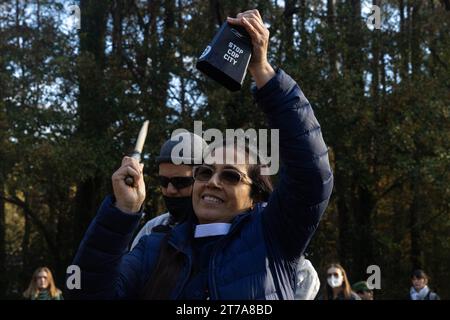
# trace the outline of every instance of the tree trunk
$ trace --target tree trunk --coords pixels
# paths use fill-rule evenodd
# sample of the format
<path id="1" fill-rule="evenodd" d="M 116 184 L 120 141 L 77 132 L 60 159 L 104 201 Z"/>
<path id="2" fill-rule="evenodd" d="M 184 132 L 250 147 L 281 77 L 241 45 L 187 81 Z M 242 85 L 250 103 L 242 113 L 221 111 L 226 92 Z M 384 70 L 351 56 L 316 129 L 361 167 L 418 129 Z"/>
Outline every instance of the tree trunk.
<path id="1" fill-rule="evenodd" d="M 419 172 L 415 171 L 412 183 L 413 198 L 409 210 L 409 224 L 411 244 L 411 249 L 410 254 L 411 264 L 413 269 L 422 268 L 423 266 L 422 254 L 421 245 L 421 234 L 419 226 L 420 222 L 419 215 L 421 198 L 419 192 L 420 185 Z"/>
<path id="2" fill-rule="evenodd" d="M 301 60 L 301 61 L 305 61 L 307 57 L 308 51 L 307 34 L 306 25 L 307 9 L 306 0 L 300 0 L 299 15 L 299 20 L 300 18 L 299 25 L 300 41 L 299 56 Z"/>
<path id="3" fill-rule="evenodd" d="M 105 65 L 105 43 L 106 21 L 107 10 L 106 3 L 100 1 L 88 0 L 80 0 L 80 9 L 83 14 L 81 21 L 80 44 L 80 58 L 84 59 L 82 67 L 79 71 L 80 78 L 79 83 L 80 94 L 78 100 L 78 111 L 80 119 L 78 133 L 84 137 L 89 138 L 94 138 L 104 134 L 110 123 L 109 119 L 110 115 L 105 99 L 105 91 L 103 85 L 103 72 Z"/>
<path id="4" fill-rule="evenodd" d="M 337 196 L 338 226 L 339 233 L 338 244 L 338 250 L 339 262 L 343 265 L 351 265 L 352 263 L 353 242 L 352 231 L 352 224 L 348 202 L 345 196 L 349 194 L 349 189 L 343 179 L 347 178 L 346 173 L 338 170 L 336 170 L 335 179 L 335 191 L 334 191 Z M 340 158 L 336 152 L 336 164 Z"/>
<path id="5" fill-rule="evenodd" d="M 409 18 L 409 5 L 405 5 L 405 0 L 399 0 L 400 24 L 400 28 L 399 41 L 401 57 L 400 56 L 401 61 L 400 74 L 401 80 L 403 81 L 407 80 L 408 76 L 409 64 L 409 48 L 408 44 L 409 34 L 409 28 L 408 24 Z M 406 15 L 404 14 L 406 10 Z"/>
<path id="6" fill-rule="evenodd" d="M 350 75 L 354 86 L 356 88 L 355 92 L 357 101 L 364 97 L 364 82 L 363 75 L 364 67 L 363 69 L 364 58 L 363 51 L 364 39 L 362 31 L 363 26 L 361 18 L 361 4 L 360 0 L 350 0 L 350 16 L 349 27 L 346 32 L 346 37 L 348 40 L 349 53 L 346 58 L 345 63 L 347 71 Z"/>
<path id="7" fill-rule="evenodd" d="M 296 0 L 285 0 L 285 8 L 283 14 L 283 27 L 284 25 L 283 37 L 284 39 L 282 40 L 284 44 L 283 49 L 279 54 L 282 54 L 285 58 L 284 64 L 288 64 L 295 60 L 294 49 L 294 27 L 293 23 L 294 15 L 296 12 Z"/>
<path id="8" fill-rule="evenodd" d="M 379 104 L 379 94 L 380 74 L 379 70 L 380 54 L 380 46 L 381 32 L 375 29 L 372 33 L 372 50 L 371 71 L 372 75 L 371 92 L 371 96 L 373 100 L 375 108 L 378 108 Z M 379 5 L 379 1 L 373 0 L 373 5 Z"/>
<path id="9" fill-rule="evenodd" d="M 333 40 L 335 39 L 329 38 L 326 45 L 326 49 L 328 53 L 329 58 L 329 62 L 330 76 L 332 83 L 337 79 L 337 52 L 336 45 Z M 328 30 L 327 35 L 335 35 L 336 22 L 335 19 L 335 8 L 334 4 L 335 0 L 327 0 L 327 24 Z M 335 99 L 332 103 L 336 103 Z M 334 98 L 336 98 L 335 95 L 336 95 L 334 92 Z"/>
<path id="10" fill-rule="evenodd" d="M 373 195 L 369 189 L 365 186 L 359 185 L 357 189 L 357 205 L 355 209 L 355 222 L 357 238 L 355 242 L 356 252 L 354 252 L 353 275 L 357 275 L 364 278 L 366 269 L 369 265 L 376 264 L 373 253 L 374 252 L 373 237 L 373 231 L 372 214 L 374 203 Z"/>
<path id="11" fill-rule="evenodd" d="M 111 123 L 113 114 L 106 104 L 103 73 L 105 65 L 105 41 L 107 8 L 108 2 L 89 0 L 80 0 L 80 9 L 82 13 L 80 39 L 79 90 L 78 105 L 79 123 L 76 136 L 83 141 L 94 147 L 99 154 L 102 149 L 102 141 L 106 136 L 107 130 Z M 75 245 L 76 247 L 95 213 L 99 203 L 102 182 L 110 179 L 104 176 L 96 169 L 95 173 L 77 184 L 77 190 L 74 207 Z M 98 154 L 94 154 L 96 164 L 101 165 L 103 157 Z"/>
<path id="12" fill-rule="evenodd" d="M 411 262 L 413 268 L 423 268 L 422 241 L 420 226 L 421 221 L 420 216 L 421 208 L 423 208 L 426 200 L 421 194 L 422 182 L 420 169 L 421 167 L 420 159 L 423 155 L 426 146 L 421 143 L 420 133 L 416 131 L 413 137 L 415 145 L 415 148 L 413 156 L 415 160 L 415 170 L 412 185 L 413 197 L 410 209 L 410 222 L 411 244 Z M 421 72 L 420 68 L 421 66 L 420 31 L 420 19 L 419 12 L 422 1 L 412 0 L 411 9 L 410 27 L 409 38 L 409 45 L 411 52 L 411 77 L 412 81 L 416 82 L 420 76 Z M 414 99 L 412 107 L 420 108 L 420 106 Z"/>
<path id="13" fill-rule="evenodd" d="M 87 229 L 87 228 L 96 212 L 99 205 L 99 197 L 98 193 L 101 188 L 102 180 L 104 179 L 97 177 L 89 178 L 82 182 L 78 184 L 77 191 L 75 198 L 75 213 L 73 217 L 75 221 L 74 225 L 75 227 L 73 248 L 75 251 L 78 247 Z"/>
<path id="14" fill-rule="evenodd" d="M 112 46 L 113 54 L 118 58 L 119 62 L 122 55 L 122 31 L 123 15 L 124 5 L 123 0 L 115 0 L 112 14 L 113 16 L 113 21 L 112 42 Z"/>
<path id="15" fill-rule="evenodd" d="M 223 7 L 221 5 L 219 0 L 210 0 L 209 2 L 210 16 L 210 29 L 211 27 L 213 31 L 214 30 L 223 23 L 225 19 Z"/>
<path id="16" fill-rule="evenodd" d="M 30 265 L 29 260 L 29 252 L 31 224 L 30 218 L 25 212 L 24 215 L 24 233 L 22 239 L 21 247 L 22 251 L 22 284 L 26 286 L 26 283 L 31 277 L 32 272 L 34 271 Z"/>
<path id="17" fill-rule="evenodd" d="M 418 0 L 414 1 L 412 6 L 411 23 L 410 39 L 411 59 L 411 66 L 412 78 L 416 79 L 420 76 L 421 70 L 421 65 L 422 57 L 420 45 L 420 36 L 424 30 L 421 27 L 420 15 L 421 5 L 422 0 L 416 1 Z"/>
<path id="18" fill-rule="evenodd" d="M 378 157 L 380 153 L 381 144 L 378 138 L 382 134 L 379 130 L 382 126 L 381 116 L 382 116 L 380 92 L 380 60 L 382 59 L 381 46 L 381 31 L 374 29 L 372 32 L 372 41 L 371 43 L 372 59 L 370 64 L 372 76 L 371 89 L 371 106 L 373 109 L 373 126 L 370 132 L 368 147 L 366 151 L 368 155 L 368 175 L 372 176 L 373 186 L 378 185 L 379 178 L 378 175 Z M 356 213 L 358 217 L 357 224 L 361 226 L 359 234 L 359 250 L 360 262 L 355 264 L 360 266 L 358 271 L 360 276 L 364 276 L 365 268 L 374 263 L 374 248 L 373 218 L 375 201 L 373 192 L 376 192 L 376 188 L 368 185 L 362 185 L 358 188 L 359 198 L 359 207 Z M 380 0 L 373 0 L 372 5 L 380 6 Z"/>
<path id="19" fill-rule="evenodd" d="M 6 113 L 6 108 L 4 104 L 5 92 L 7 89 L 7 77 L 0 77 L 0 102 L 0 289 L 0 299 L 5 298 L 7 293 L 6 291 L 8 280 L 6 264 L 6 210 L 4 198 L 5 196 L 7 171 L 9 171 L 9 161 L 7 152 L 8 148 L 8 125 Z M 4 56 L 4 45 L 5 41 L 3 37 L 3 32 L 0 32 L 0 56 Z M 0 58 L 0 74 L 2 75 L 6 74 L 6 70 L 4 62 L 5 60 Z"/>
<path id="20" fill-rule="evenodd" d="M 5 183 L 2 172 L 0 172 L 0 289 L 0 299 L 6 297 L 7 279 L 6 256 L 6 221 L 5 202 L 3 198 L 4 196 L 4 189 Z"/>
<path id="21" fill-rule="evenodd" d="M 337 165 L 335 169 L 335 187 L 334 191 L 337 199 L 338 225 L 339 235 L 337 248 L 339 260 L 344 266 L 352 264 L 353 240 L 352 223 L 348 197 L 350 192 L 349 181 L 350 177 L 348 173 Z M 327 0 L 327 11 L 326 18 L 327 26 L 325 48 L 328 56 L 328 60 L 330 77 L 328 83 L 329 95 L 331 100 L 330 104 L 336 111 L 339 111 L 338 90 L 338 71 L 337 67 L 338 61 L 335 36 L 337 27 L 336 20 L 336 9 L 334 0 Z M 341 144 L 339 139 L 333 142 L 335 149 L 335 162 L 338 164 L 345 161 L 345 149 Z"/>

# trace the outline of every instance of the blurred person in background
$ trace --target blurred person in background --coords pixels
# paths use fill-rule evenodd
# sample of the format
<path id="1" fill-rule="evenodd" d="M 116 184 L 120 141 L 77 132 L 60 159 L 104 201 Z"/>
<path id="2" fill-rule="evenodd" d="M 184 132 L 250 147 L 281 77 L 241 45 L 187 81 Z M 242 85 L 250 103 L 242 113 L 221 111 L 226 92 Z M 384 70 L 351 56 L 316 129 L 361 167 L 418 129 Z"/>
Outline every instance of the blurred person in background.
<path id="1" fill-rule="evenodd" d="M 440 300 L 440 297 L 428 287 L 429 277 L 422 269 L 417 269 L 412 272 L 411 276 L 411 280 L 412 286 L 410 289 L 409 300 Z"/>
<path id="2" fill-rule="evenodd" d="M 63 300 L 62 292 L 56 287 L 51 271 L 46 267 L 40 267 L 34 272 L 31 280 L 29 285 L 27 289 L 23 294 L 26 299 L 35 300 Z"/>
<path id="3" fill-rule="evenodd" d="M 352 286 L 352 290 L 363 300 L 374 300 L 373 290 L 370 290 L 367 285 L 367 282 L 365 281 L 359 281 Z"/>
<path id="4" fill-rule="evenodd" d="M 326 275 L 326 282 L 322 299 L 327 300 L 361 300 L 361 298 L 354 292 L 352 290 L 345 271 L 343 267 L 340 264 L 335 263 L 328 265 Z"/>

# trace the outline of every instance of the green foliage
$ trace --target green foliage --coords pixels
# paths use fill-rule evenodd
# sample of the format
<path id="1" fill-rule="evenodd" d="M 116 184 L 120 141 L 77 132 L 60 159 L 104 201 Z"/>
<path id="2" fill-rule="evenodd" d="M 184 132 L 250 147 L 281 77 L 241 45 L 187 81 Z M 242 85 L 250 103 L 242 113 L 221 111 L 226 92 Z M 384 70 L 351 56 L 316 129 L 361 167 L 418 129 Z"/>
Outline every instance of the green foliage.
<path id="1" fill-rule="evenodd" d="M 134 1 L 114 0 L 102 3 L 91 0 L 81 0 L 80 5 L 83 22 L 80 31 L 65 29 L 66 10 L 57 1 L 33 2 L 4 1 L 0 13 L 0 197 L 0 262 L 7 261 L 0 282 L 8 297 L 19 297 L 35 268 L 45 264 L 52 267 L 61 287 L 65 270 L 88 224 L 105 194 L 111 192 L 110 177 L 123 155 L 130 151 L 143 119 L 150 119 L 148 140 L 145 148 L 146 206 L 150 217 L 164 210 L 156 177 L 157 167 L 154 160 L 160 146 L 175 128 L 193 129 L 193 120 L 203 120 L 203 128 L 266 128 L 264 114 L 256 108 L 250 90 L 252 81 L 248 75 L 241 91 L 232 94 L 194 69 L 196 60 L 227 16 L 255 7 L 259 9 L 271 32 L 269 59 L 274 66 L 283 68 L 297 81 L 312 104 L 321 124 L 335 175 L 335 189 L 328 209 L 308 250 L 309 256 L 322 277 L 326 264 L 339 260 L 347 270 L 352 282 L 366 278 L 366 267 L 371 264 L 380 265 L 382 274 L 382 289 L 375 297 L 385 299 L 404 298 L 409 286 L 408 277 L 412 267 L 422 267 L 432 276 L 431 286 L 444 298 L 450 297 L 447 272 L 450 267 L 450 207 L 450 144 L 449 118 L 450 112 L 450 38 L 448 14 L 440 2 L 404 1 L 405 8 L 398 7 L 404 2 L 382 1 L 382 30 L 370 30 L 365 26 L 364 2 L 321 1 L 317 0 L 278 1 Z"/>

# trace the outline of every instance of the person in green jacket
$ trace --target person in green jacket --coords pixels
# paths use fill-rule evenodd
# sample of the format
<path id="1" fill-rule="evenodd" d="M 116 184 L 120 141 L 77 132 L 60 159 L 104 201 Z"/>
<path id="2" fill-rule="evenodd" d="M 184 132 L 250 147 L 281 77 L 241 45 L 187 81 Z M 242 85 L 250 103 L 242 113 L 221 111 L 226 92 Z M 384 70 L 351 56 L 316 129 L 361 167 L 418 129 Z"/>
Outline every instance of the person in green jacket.
<path id="1" fill-rule="evenodd" d="M 29 285 L 27 289 L 23 294 L 26 299 L 35 300 L 63 300 L 62 292 L 56 287 L 51 271 L 46 267 L 40 267 L 34 272 L 31 280 Z"/>

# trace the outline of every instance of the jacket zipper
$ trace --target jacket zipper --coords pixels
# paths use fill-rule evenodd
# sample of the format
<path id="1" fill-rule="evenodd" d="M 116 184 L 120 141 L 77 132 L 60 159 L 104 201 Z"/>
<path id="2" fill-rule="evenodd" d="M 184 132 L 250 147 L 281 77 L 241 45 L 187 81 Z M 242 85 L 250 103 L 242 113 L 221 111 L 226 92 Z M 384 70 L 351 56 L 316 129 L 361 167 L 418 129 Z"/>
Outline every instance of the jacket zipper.
<path id="1" fill-rule="evenodd" d="M 231 236 L 237 229 L 242 223 L 242 221 L 247 217 L 245 216 L 236 224 L 231 228 L 230 232 L 226 235 L 224 239 L 218 241 L 220 241 L 220 242 L 216 247 L 211 257 L 209 275 L 212 288 L 210 288 L 211 296 L 211 300 L 215 300 L 219 299 L 216 282 L 215 279 L 215 260 L 217 253 L 226 243 L 231 237 Z"/>
<path id="2" fill-rule="evenodd" d="M 173 242 L 169 242 L 169 244 L 173 246 L 176 249 L 181 252 L 187 257 L 188 263 L 188 268 L 187 273 L 184 278 L 179 290 L 178 291 L 175 296 L 175 300 L 179 300 L 178 299 L 181 294 L 183 290 L 182 290 L 185 286 L 189 278 L 191 272 L 192 266 L 192 261 L 191 256 L 180 250 L 178 246 L 176 246 Z"/>

